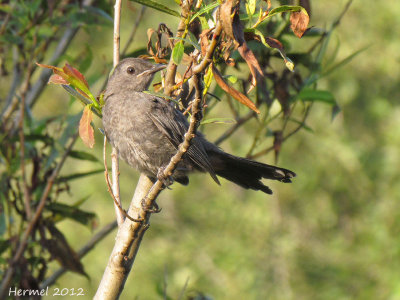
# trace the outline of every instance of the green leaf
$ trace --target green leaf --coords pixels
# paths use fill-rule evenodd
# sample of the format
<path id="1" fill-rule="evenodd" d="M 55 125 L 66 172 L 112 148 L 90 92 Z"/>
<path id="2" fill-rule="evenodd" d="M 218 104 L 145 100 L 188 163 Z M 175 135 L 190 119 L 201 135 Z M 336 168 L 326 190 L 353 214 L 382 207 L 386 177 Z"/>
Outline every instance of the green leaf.
<path id="1" fill-rule="evenodd" d="M 311 102 L 317 101 L 322 102 L 333 105 L 337 105 L 336 101 L 332 93 L 328 91 L 319 90 L 305 89 L 304 89 L 300 91 L 300 92 L 297 96 L 297 98 L 302 100 L 305 101 L 313 101 Z"/>
<path id="2" fill-rule="evenodd" d="M 92 171 L 80 173 L 70 174 L 72 175 L 63 176 L 59 177 L 56 181 L 58 182 L 56 183 L 68 181 L 81 178 L 84 177 L 92 175 L 99 173 L 104 172 L 104 168 Z"/>
<path id="3" fill-rule="evenodd" d="M 277 14 L 288 12 L 295 12 L 302 11 L 306 14 L 308 15 L 306 11 L 303 7 L 299 6 L 281 5 L 283 6 L 280 6 L 271 10 L 268 15 L 267 18 L 269 18 Z"/>
<path id="4" fill-rule="evenodd" d="M 226 75 L 222 77 L 224 77 L 224 78 L 229 80 L 230 82 L 234 84 L 235 83 L 237 82 L 238 78 L 236 76 L 232 75 Z"/>
<path id="5" fill-rule="evenodd" d="M 201 125 L 210 124 L 232 124 L 236 123 L 236 120 L 231 118 L 208 118 L 210 119 L 206 119 L 201 122 Z"/>
<path id="6" fill-rule="evenodd" d="M 95 157 L 95 156 L 89 153 L 82 151 L 75 151 L 73 150 L 69 152 L 69 156 L 74 158 L 77 159 L 82 160 L 86 160 L 96 162 L 100 161 Z"/>
<path id="7" fill-rule="evenodd" d="M 254 15 L 256 8 L 256 0 L 248 0 L 248 5 L 249 13 L 250 15 Z"/>
<path id="8" fill-rule="evenodd" d="M 184 46 L 182 41 L 179 41 L 174 47 L 172 53 L 172 58 L 174 63 L 178 65 L 179 65 L 182 60 L 184 52 Z"/>
<path id="9" fill-rule="evenodd" d="M 189 31 L 187 35 L 188 38 L 182 39 L 184 38 L 176 37 L 172 37 L 169 39 L 174 40 L 179 40 L 187 43 L 192 45 L 195 48 L 200 51 L 201 51 L 201 48 L 199 44 L 192 33 Z"/>
<path id="10" fill-rule="evenodd" d="M 143 5 L 157 10 L 174 16 L 179 17 L 180 17 L 180 13 L 161 4 L 157 2 L 150 0 L 130 0 L 132 1 Z"/>
<path id="11" fill-rule="evenodd" d="M 46 206 L 46 209 L 58 215 L 63 219 L 66 218 L 72 219 L 84 225 L 91 225 L 93 220 L 96 216 L 94 213 L 85 211 L 77 208 L 75 207 L 60 203 L 50 203 L 50 204 Z"/>
<path id="12" fill-rule="evenodd" d="M 196 13 L 192 16 L 189 22 L 189 24 L 195 20 L 198 17 L 206 13 L 220 5 L 218 1 L 216 1 L 206 6 L 201 9 Z"/>

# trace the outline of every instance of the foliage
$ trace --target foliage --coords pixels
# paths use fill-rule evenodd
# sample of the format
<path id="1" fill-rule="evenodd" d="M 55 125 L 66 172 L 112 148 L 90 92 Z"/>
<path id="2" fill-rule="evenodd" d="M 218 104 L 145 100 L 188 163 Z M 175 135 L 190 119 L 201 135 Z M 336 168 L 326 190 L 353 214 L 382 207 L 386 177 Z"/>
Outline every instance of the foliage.
<path id="1" fill-rule="evenodd" d="M 256 120 L 256 114 L 238 104 L 244 104 L 260 115 L 245 137 L 251 146 L 244 150 L 249 157 L 259 158 L 274 150 L 276 161 L 286 141 L 302 129 L 312 131 L 307 121 L 311 115 L 312 109 L 321 105 L 330 105 L 332 118 L 339 112 L 339 106 L 333 94 L 326 89 L 319 88 L 319 80 L 347 62 L 347 57 L 338 63 L 325 64 L 331 41 L 331 35 L 340 19 L 334 21 L 331 27 L 326 30 L 318 28 L 307 28 L 309 12 L 297 5 L 279 5 L 278 1 L 241 1 L 240 7 L 229 1 L 224 3 L 200 0 L 201 5 L 191 6 L 190 12 L 186 17 L 181 36 L 175 35 L 165 24 L 148 31 L 147 57 L 151 57 L 157 62 L 167 62 L 171 60 L 184 69 L 175 75 L 177 79 L 166 99 L 178 98 L 177 104 L 184 112 L 190 105 L 190 97 L 185 96 L 186 83 L 194 66 L 206 57 L 208 48 L 214 39 L 216 20 L 215 9 L 219 7 L 222 30 L 217 46 L 211 58 L 212 64 L 203 70 L 204 78 L 205 111 L 204 130 L 233 119 L 236 123 L 216 137 L 219 144 L 230 137 L 244 124 Z M 24 230 L 29 224 L 25 203 L 26 195 L 31 199 L 31 210 L 34 212 L 48 182 L 63 156 L 95 162 L 96 158 L 92 154 L 66 148 L 78 123 L 77 116 L 57 116 L 44 120 L 36 120 L 29 112 L 36 101 L 29 97 L 31 91 L 29 85 L 23 86 L 24 79 L 32 83 L 31 75 L 35 70 L 32 63 L 45 61 L 49 55 L 52 43 L 56 44 L 66 30 L 101 22 L 105 25 L 109 24 L 107 17 L 111 13 L 96 7 L 80 7 L 74 3 L 61 7 L 47 7 L 46 1 L 33 1 L 28 4 L 16 3 L 1 6 L 6 26 L 1 27 L 5 34 L 0 37 L 2 44 L 2 71 L 7 72 L 11 87 L 2 114 L 1 161 L 2 165 L 1 192 L 3 212 L 1 223 L 3 237 L 1 241 L 2 261 L 2 271 L 6 269 L 8 261 L 13 256 Z M 29 236 L 29 244 L 23 258 L 14 265 L 22 271 L 14 275 L 13 282 L 19 286 L 29 288 L 36 286 L 46 277 L 46 266 L 50 260 L 57 259 L 65 268 L 85 274 L 76 254 L 56 226 L 63 219 L 70 218 L 77 222 L 91 226 L 94 221 L 94 215 L 78 208 L 87 199 L 83 198 L 71 205 L 57 201 L 60 194 L 68 192 L 70 180 L 92 174 L 88 172 L 58 176 L 52 191 L 48 196 L 38 224 Z M 84 85 L 68 91 L 81 100 L 88 99 L 80 127 L 90 146 L 94 140 L 91 111 L 101 115 L 101 101 L 87 93 Z M 308 257 L 309 253 L 298 253 L 300 260 L 315 262 L 316 266 L 302 265 L 294 267 L 304 273 L 303 280 L 318 281 L 318 275 L 324 273 L 319 260 Z M 140 0 L 142 4 L 179 18 L 177 11 L 154 1 Z M 25 97 L 26 105 L 23 126 L 23 141 L 18 136 L 19 129 L 17 108 Z M 70 62 L 84 73 L 86 61 Z M 52 78 L 52 82 L 66 84 L 64 76 Z M 332 262 L 326 272 L 340 272 Z M 213 260 L 221 260 L 226 248 L 222 247 L 219 254 Z M 22 281 L 26 278 L 34 279 L 31 286 Z M 60 56 L 48 64 L 59 65 Z M 201 299 L 206 298 L 199 292 L 192 298 Z M 270 268 L 279 273 L 279 267 L 271 264 Z M 281 241 L 279 232 L 274 232 L 277 242 Z M 136 52 L 147 51 L 144 44 Z M 303 39 L 294 42 L 294 34 Z M 13 48 L 17 58 L 11 59 Z M 11 8 L 18 13 L 11 17 Z M 241 212 L 236 212 L 238 219 L 242 218 Z M 85 48 L 82 52 L 89 56 L 89 52 Z M 26 154 L 21 158 L 21 147 Z M 158 291 L 160 296 L 164 296 L 165 291 Z M 155 86 L 156 91 L 160 89 L 160 84 Z M 64 73 L 70 70 L 66 65 Z M 13 81 L 12 76 L 19 77 Z M 183 211 L 181 217 L 186 218 Z"/>
<path id="2" fill-rule="evenodd" d="M 66 161 L 97 161 L 92 154 L 72 149 L 77 137 L 75 133 L 80 115 L 61 114 L 39 119 L 32 114 L 32 110 L 49 77 L 49 72 L 43 72 L 38 76 L 39 70 L 34 68 L 34 63 L 49 58 L 54 63 L 59 61 L 79 28 L 91 25 L 108 25 L 110 21 L 109 13 L 100 8 L 105 3 L 98 3 L 97 7 L 83 6 L 77 1 L 54 2 L 36 0 L 34 1 L 13 1 L 0 5 L 1 24 L 0 45 L 0 55 L 2 83 L 7 83 L 9 87 L 8 91 L 2 90 L 4 101 L 1 108 L 0 161 L 1 239 L 1 252 L 0 271 L 3 279 L 2 286 L 17 286 L 23 289 L 38 289 L 42 281 L 49 276 L 48 267 L 50 262 L 56 260 L 62 267 L 86 276 L 83 266 L 78 255 L 58 227 L 59 222 L 68 219 L 86 226 L 90 229 L 96 228 L 96 214 L 82 210 L 81 206 L 89 197 L 83 197 L 64 204 L 58 200 L 65 194 L 70 194 L 70 185 L 73 180 L 104 171 L 98 166 L 92 172 L 59 174 Z M 70 81 L 76 86 L 78 91 L 95 102 L 93 95 L 88 90 L 88 85 L 70 65 L 66 64 L 63 69 L 59 68 L 53 69 L 58 75 L 51 77 L 51 81 L 56 82 Z M 82 66 L 90 65 L 90 61 L 82 61 Z M 10 270 L 11 278 L 5 275 Z"/>

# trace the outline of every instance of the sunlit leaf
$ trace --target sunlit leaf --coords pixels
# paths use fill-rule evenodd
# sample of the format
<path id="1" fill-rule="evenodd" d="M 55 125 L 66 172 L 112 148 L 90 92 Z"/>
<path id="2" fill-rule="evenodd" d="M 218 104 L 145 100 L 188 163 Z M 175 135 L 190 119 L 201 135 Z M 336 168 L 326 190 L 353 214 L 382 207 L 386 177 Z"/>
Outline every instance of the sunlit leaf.
<path id="1" fill-rule="evenodd" d="M 92 148 L 93 148 L 95 141 L 94 136 L 94 132 L 93 128 L 91 124 L 93 118 L 93 114 L 90 108 L 90 105 L 86 105 L 84 110 L 79 124 L 79 134 L 82 140 L 87 147 Z"/>
<path id="2" fill-rule="evenodd" d="M 199 10 L 199 11 L 192 16 L 189 22 L 189 23 L 193 22 L 196 18 L 212 10 L 218 6 L 220 5 L 218 1 L 211 3 L 208 5 Z"/>
<path id="3" fill-rule="evenodd" d="M 287 5 L 283 5 L 281 6 L 280 6 L 271 10 L 268 15 L 268 17 L 271 17 L 277 14 L 288 12 L 297 12 L 303 10 L 306 12 L 304 8 L 300 6 L 293 6 Z"/>
<path id="4" fill-rule="evenodd" d="M 248 6 L 250 15 L 254 15 L 256 7 L 256 0 L 248 0 Z"/>
<path id="5" fill-rule="evenodd" d="M 302 37 L 307 28 L 309 21 L 309 17 L 306 11 L 304 9 L 299 11 L 291 13 L 290 18 L 291 28 L 296 36 L 300 38 Z"/>
<path id="6" fill-rule="evenodd" d="M 201 125 L 210 124 L 232 124 L 236 123 L 236 120 L 231 118 L 210 118 L 201 121 Z"/>
<path id="7" fill-rule="evenodd" d="M 225 92 L 229 94 L 235 99 L 241 103 L 245 105 L 257 113 L 261 113 L 260 112 L 252 101 L 246 96 L 235 89 L 231 87 L 226 83 L 221 74 L 215 67 L 216 66 L 212 65 L 212 71 L 215 79 L 217 83 Z"/>
<path id="8" fill-rule="evenodd" d="M 227 79 L 232 83 L 233 83 L 233 84 L 237 82 L 238 78 L 236 76 L 232 75 L 227 75 L 223 77 Z"/>
<path id="9" fill-rule="evenodd" d="M 182 41 L 178 41 L 180 42 L 176 43 L 172 51 L 172 58 L 175 64 L 180 64 L 182 60 L 184 52 L 184 46 Z"/>
<path id="10" fill-rule="evenodd" d="M 320 90 L 304 89 L 300 91 L 300 92 L 297 96 L 297 98 L 302 100 L 305 101 L 315 101 L 327 103 L 333 105 L 337 105 L 336 101 L 332 93 L 328 91 Z"/>

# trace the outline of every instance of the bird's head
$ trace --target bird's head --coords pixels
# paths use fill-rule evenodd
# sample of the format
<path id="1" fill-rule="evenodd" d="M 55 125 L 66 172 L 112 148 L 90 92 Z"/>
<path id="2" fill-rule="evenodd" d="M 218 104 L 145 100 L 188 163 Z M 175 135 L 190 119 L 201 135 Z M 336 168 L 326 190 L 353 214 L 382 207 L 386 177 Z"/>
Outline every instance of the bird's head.
<path id="1" fill-rule="evenodd" d="M 147 90 L 153 78 L 155 73 L 165 68 L 165 65 L 154 65 L 148 61 L 140 58 L 125 58 L 115 67 L 113 72 L 108 81 L 106 90 L 116 92 L 114 91 L 122 88 L 125 90 L 135 91 L 139 92 Z"/>

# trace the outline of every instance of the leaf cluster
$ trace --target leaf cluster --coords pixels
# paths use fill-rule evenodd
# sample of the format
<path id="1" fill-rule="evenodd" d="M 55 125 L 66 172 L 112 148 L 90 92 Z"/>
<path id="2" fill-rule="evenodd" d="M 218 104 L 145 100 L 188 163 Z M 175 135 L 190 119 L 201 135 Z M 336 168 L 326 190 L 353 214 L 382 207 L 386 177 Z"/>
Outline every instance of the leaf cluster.
<path id="1" fill-rule="evenodd" d="M 34 117 L 32 110 L 50 75 L 48 71 L 35 68 L 34 62 L 46 60 L 54 64 L 66 57 L 66 51 L 77 31 L 90 25 L 107 26 L 113 21 L 109 15 L 111 9 L 106 1 L 97 1 L 97 7 L 84 5 L 79 1 L 56 1 L 35 0 L 31 1 L 11 1 L 0 4 L 0 66 L 2 95 L 0 101 L 0 233 L 0 271 L 2 279 L 2 288 L 12 285 L 24 289 L 37 289 L 42 281 L 48 276 L 48 264 L 55 260 L 66 269 L 86 275 L 78 255 L 58 228 L 59 222 L 68 219 L 76 223 L 86 226 L 91 230 L 97 226 L 96 215 L 81 208 L 88 196 L 66 203 L 59 201 L 61 195 L 70 195 L 70 182 L 104 171 L 95 156 L 89 153 L 73 149 L 79 117 L 65 113 L 40 119 Z M 82 85 L 82 79 L 73 67 L 66 64 L 64 68 L 57 68 L 58 75 L 51 80 L 70 80 L 75 84 L 81 93 L 92 99 L 87 82 Z M 89 161 L 98 166 L 87 172 L 60 174 L 65 161 Z M 93 55 L 89 47 L 84 47 L 76 58 L 69 56 L 70 60 L 83 71 L 90 66 Z M 11 277 L 4 276 L 8 273 Z"/>

